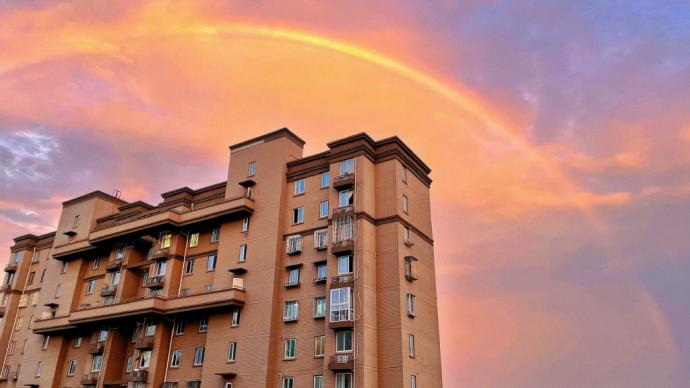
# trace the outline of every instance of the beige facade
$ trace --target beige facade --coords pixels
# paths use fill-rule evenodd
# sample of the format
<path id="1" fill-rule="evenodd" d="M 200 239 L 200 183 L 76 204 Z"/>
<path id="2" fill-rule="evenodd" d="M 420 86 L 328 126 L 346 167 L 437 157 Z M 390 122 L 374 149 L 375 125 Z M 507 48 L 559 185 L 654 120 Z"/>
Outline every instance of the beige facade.
<path id="1" fill-rule="evenodd" d="M 185 187 L 162 194 L 163 201 L 155 206 L 140 201 L 129 203 L 98 191 L 64 202 L 57 231 L 42 236 L 26 235 L 15 238 L 2 287 L 0 338 L 0 387 L 32 386 L 37 387 L 264 387 L 295 388 L 318 387 L 442 387 L 429 190 L 429 168 L 396 137 L 375 141 L 363 133 L 329 143 L 326 152 L 303 157 L 303 141 L 286 128 L 231 146 L 227 181 L 196 190 Z"/>

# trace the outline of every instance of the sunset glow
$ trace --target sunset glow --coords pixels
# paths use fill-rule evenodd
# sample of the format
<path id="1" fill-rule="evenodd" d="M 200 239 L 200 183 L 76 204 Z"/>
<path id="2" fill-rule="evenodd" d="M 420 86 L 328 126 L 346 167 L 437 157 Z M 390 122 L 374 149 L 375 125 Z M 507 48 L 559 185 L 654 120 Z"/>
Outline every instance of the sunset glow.
<path id="1" fill-rule="evenodd" d="M 690 238 L 690 52 L 690 7 L 681 4 L 557 5 L 495 1 L 353 4 L 191 1 L 59 2 L 0 3 L 0 238 L 7 253 L 13 237 L 31 231 L 38 234 L 55 228 L 62 201 L 91 190 L 122 191 L 124 199 L 160 202 L 160 193 L 184 185 L 199 187 L 226 179 L 228 145 L 285 126 L 306 140 L 306 155 L 324 150 L 328 141 L 366 130 L 375 139 L 398 134 L 432 169 L 432 202 L 444 377 L 447 387 L 586 386 L 590 387 L 685 386 L 690 382 Z"/>

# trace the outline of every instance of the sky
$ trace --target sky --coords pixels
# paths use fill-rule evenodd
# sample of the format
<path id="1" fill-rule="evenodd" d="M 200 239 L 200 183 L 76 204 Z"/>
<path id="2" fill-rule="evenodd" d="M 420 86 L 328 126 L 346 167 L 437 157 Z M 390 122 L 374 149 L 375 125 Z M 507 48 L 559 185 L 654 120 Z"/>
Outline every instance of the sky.
<path id="1" fill-rule="evenodd" d="M 195 188 L 225 180 L 229 145 L 286 125 L 307 141 L 305 155 L 323 151 L 328 141 L 366 130 L 374 139 L 398 134 L 433 170 L 431 194 L 444 381 L 446 387 L 678 387 L 690 385 L 690 33 L 690 4 L 684 1 L 517 1 L 513 0 L 333 2 L 287 1 L 0 1 L 0 244 L 8 254 L 12 238 L 27 232 L 43 233 L 55 228 L 62 201 L 93 190 L 120 190 L 124 199 L 159 203 L 159 193 L 185 185 Z"/>

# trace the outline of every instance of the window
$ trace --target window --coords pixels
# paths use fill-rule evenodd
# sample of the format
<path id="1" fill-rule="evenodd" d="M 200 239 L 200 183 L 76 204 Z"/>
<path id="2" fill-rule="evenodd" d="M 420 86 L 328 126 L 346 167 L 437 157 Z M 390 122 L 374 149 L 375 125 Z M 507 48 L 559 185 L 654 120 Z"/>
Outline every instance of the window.
<path id="1" fill-rule="evenodd" d="M 411 256 L 406 256 L 405 259 L 405 276 L 408 281 L 412 281 L 417 279 L 417 260 L 415 257 Z"/>
<path id="2" fill-rule="evenodd" d="M 99 268 L 100 262 L 100 257 L 95 257 L 93 262 L 92 265 L 92 270 L 97 270 Z"/>
<path id="3" fill-rule="evenodd" d="M 87 284 L 86 294 L 89 295 L 93 294 L 95 287 L 95 280 L 92 279 L 88 281 Z"/>
<path id="4" fill-rule="evenodd" d="M 298 253 L 302 251 L 302 236 L 298 234 L 297 235 L 293 235 L 289 236 L 286 237 L 286 254 L 293 254 Z"/>
<path id="5" fill-rule="evenodd" d="M 328 200 L 320 202 L 319 213 L 319 218 L 326 218 L 328 217 L 329 209 L 329 201 Z"/>
<path id="6" fill-rule="evenodd" d="M 341 288 L 330 289 L 330 322 L 340 322 L 353 320 L 353 307 L 351 301 L 351 287 L 345 287 Z"/>
<path id="7" fill-rule="evenodd" d="M 63 274 L 67 272 L 69 262 L 65 261 L 63 262 L 62 263 L 61 272 L 59 273 Z"/>
<path id="8" fill-rule="evenodd" d="M 27 294 L 22 294 L 21 293 L 19 302 L 18 307 L 26 307 L 28 304 L 28 299 L 29 295 Z"/>
<path id="9" fill-rule="evenodd" d="M 408 316 L 413 317 L 416 315 L 416 297 L 414 294 L 408 293 L 407 296 L 407 312 Z"/>
<path id="10" fill-rule="evenodd" d="M 74 346 L 75 348 L 79 348 L 81 345 L 82 341 L 82 337 L 80 336 L 81 337 L 76 337 L 74 340 Z"/>
<path id="11" fill-rule="evenodd" d="M 36 306 L 38 302 L 39 292 L 35 292 L 31 294 L 31 302 L 32 306 Z"/>
<path id="12" fill-rule="evenodd" d="M 339 169 L 340 175 L 349 174 L 354 173 L 355 167 L 355 160 L 351 158 L 352 159 L 348 159 L 340 161 L 339 165 Z"/>
<path id="13" fill-rule="evenodd" d="M 199 380 L 195 380 L 193 381 L 188 381 L 186 385 L 186 388 L 201 388 L 201 381 Z"/>
<path id="14" fill-rule="evenodd" d="M 406 195 L 403 195 L 402 198 L 402 209 L 404 213 L 409 214 L 408 199 Z"/>
<path id="15" fill-rule="evenodd" d="M 353 205 L 354 201 L 353 190 L 343 190 L 339 192 L 339 197 L 338 195 L 339 201 L 338 206 L 341 207 L 350 206 L 348 205 Z"/>
<path id="16" fill-rule="evenodd" d="M 241 231 L 243 232 L 247 232 L 249 227 L 250 218 L 249 216 L 245 216 L 243 219 L 242 223 L 242 227 Z"/>
<path id="17" fill-rule="evenodd" d="M 290 286 L 295 286 L 299 284 L 300 273 L 300 269 L 298 268 L 292 268 L 288 270 L 288 281 L 287 285 Z"/>
<path id="18" fill-rule="evenodd" d="M 79 224 L 79 220 L 80 216 L 79 215 L 75 215 L 73 222 L 72 229 L 76 229 L 77 228 Z"/>
<path id="19" fill-rule="evenodd" d="M 131 373 L 131 372 L 134 368 L 134 359 L 132 355 L 130 355 L 129 357 L 128 355 L 126 366 L 126 373 Z"/>
<path id="20" fill-rule="evenodd" d="M 159 248 L 162 249 L 168 248 L 171 246 L 172 234 L 168 233 L 161 235 L 160 243 Z"/>
<path id="21" fill-rule="evenodd" d="M 248 165 L 248 177 L 252 177 L 255 175 L 256 169 L 256 163 L 255 161 L 251 161 Z"/>
<path id="22" fill-rule="evenodd" d="M 97 337 L 98 342 L 104 342 L 107 340 L 108 334 L 108 329 L 103 328 L 105 329 L 100 329 L 98 335 L 98 339 Z"/>
<path id="23" fill-rule="evenodd" d="M 193 274 L 194 268 L 194 263 L 195 259 L 191 258 L 190 258 L 186 260 L 184 266 L 184 273 L 185 275 L 189 275 Z"/>
<path id="24" fill-rule="evenodd" d="M 157 262 L 155 268 L 155 276 L 164 276 L 166 272 L 166 269 L 167 265 L 166 261 L 159 261 L 161 262 Z"/>
<path id="25" fill-rule="evenodd" d="M 411 379 L 410 386 L 412 388 L 416 388 L 417 386 L 417 380 L 416 375 L 411 375 Z"/>
<path id="26" fill-rule="evenodd" d="M 34 376 L 36 377 L 40 377 L 43 364 L 43 361 L 38 361 L 36 367 Z"/>
<path id="27" fill-rule="evenodd" d="M 415 340 L 414 335 L 410 334 L 409 333 L 408 340 L 408 346 L 409 356 L 413 358 L 415 357 Z"/>
<path id="28" fill-rule="evenodd" d="M 324 355 L 324 349 L 325 337 L 324 335 L 320 335 L 315 337 L 314 348 L 314 356 L 317 357 L 323 357 Z"/>
<path id="29" fill-rule="evenodd" d="M 208 331 L 208 316 L 203 316 L 205 317 L 200 318 L 199 322 L 199 326 L 198 331 L 200 332 L 204 332 Z"/>
<path id="30" fill-rule="evenodd" d="M 407 172 L 408 172 L 407 168 L 403 166 L 401 172 L 401 178 L 402 182 L 407 183 Z"/>
<path id="31" fill-rule="evenodd" d="M 321 174 L 320 179 L 320 189 L 327 188 L 330 186 L 330 172 L 325 172 Z"/>
<path id="32" fill-rule="evenodd" d="M 123 246 L 116 248 L 115 260 L 121 260 L 124 258 L 125 254 L 125 247 Z M 162 244 L 162 241 L 161 242 Z"/>
<path id="33" fill-rule="evenodd" d="M 194 233 L 192 233 L 189 238 L 189 247 L 194 247 L 198 246 L 199 241 L 199 237 L 200 233 L 198 232 Z"/>
<path id="34" fill-rule="evenodd" d="M 207 271 L 211 271 L 215 270 L 216 266 L 216 260 L 217 256 L 215 255 L 209 255 L 207 259 Z"/>
<path id="35" fill-rule="evenodd" d="M 237 343 L 235 342 L 231 342 L 229 343 L 228 352 L 228 361 L 235 361 L 236 359 Z"/>
<path id="36" fill-rule="evenodd" d="M 175 322 L 175 335 L 182 335 L 184 334 L 185 324 L 184 320 L 180 318 L 177 318 Z"/>
<path id="37" fill-rule="evenodd" d="M 242 244 L 241 246 L 240 244 L 239 255 L 239 261 L 241 262 L 245 262 L 247 257 L 247 244 Z"/>
<path id="38" fill-rule="evenodd" d="M 304 217 L 304 209 L 303 207 L 299 207 L 297 208 L 293 208 L 292 221 L 293 224 L 299 224 L 303 223 Z"/>
<path id="39" fill-rule="evenodd" d="M 313 317 L 316 318 L 321 318 L 325 317 L 326 309 L 326 298 L 324 297 L 316 297 L 313 301 Z"/>
<path id="40" fill-rule="evenodd" d="M 409 246 L 413 245 L 413 241 L 411 238 L 410 230 L 409 227 L 405 227 L 407 226 L 403 227 L 403 239 L 405 244 Z"/>
<path id="41" fill-rule="evenodd" d="M 180 366 L 182 351 L 180 350 L 175 350 L 172 355 L 171 360 L 170 366 L 174 368 L 176 368 Z"/>
<path id="42" fill-rule="evenodd" d="M 11 285 L 13 282 L 15 275 L 16 274 L 12 272 L 7 274 L 5 284 L 7 285 Z"/>
<path id="43" fill-rule="evenodd" d="M 149 367 L 152 352 L 151 350 L 147 350 L 145 351 L 141 351 L 140 354 L 140 359 L 139 366 L 141 369 L 145 369 Z"/>
<path id="44" fill-rule="evenodd" d="M 315 265 L 316 273 L 316 278 L 314 278 L 318 281 L 327 279 L 327 264 L 325 263 L 318 263 Z"/>
<path id="45" fill-rule="evenodd" d="M 220 227 L 215 227 L 217 228 L 213 228 L 211 236 L 211 242 L 214 243 L 218 242 L 220 239 Z"/>
<path id="46" fill-rule="evenodd" d="M 337 331 L 336 334 L 336 353 L 350 352 L 354 351 L 353 350 L 353 331 Z"/>
<path id="47" fill-rule="evenodd" d="M 11 340 L 9 343 L 7 352 L 11 355 L 14 354 L 16 343 L 16 341 L 15 340 Z"/>
<path id="48" fill-rule="evenodd" d="M 5 379 L 9 376 L 10 369 L 10 365 L 5 365 L 3 368 L 2 373 L 0 374 L 0 378 L 1 377 Z"/>
<path id="49" fill-rule="evenodd" d="M 16 320 L 15 327 L 15 331 L 19 331 L 22 328 L 23 324 L 23 317 L 18 317 Z"/>
<path id="50" fill-rule="evenodd" d="M 351 274 L 353 271 L 353 256 L 349 255 L 344 255 L 346 256 L 339 256 L 337 260 L 338 260 L 338 275 Z"/>
<path id="51" fill-rule="evenodd" d="M 292 359 L 296 357 L 296 339 L 294 338 L 290 338 L 285 340 L 284 349 L 284 358 L 288 359 Z"/>
<path id="52" fill-rule="evenodd" d="M 101 370 L 102 364 L 102 355 L 100 354 L 95 354 L 97 355 L 93 355 L 93 357 L 91 367 L 91 371 L 94 372 L 98 372 Z"/>
<path id="53" fill-rule="evenodd" d="M 313 388 L 323 388 L 323 376 L 321 375 L 315 375 L 313 378 Z"/>
<path id="54" fill-rule="evenodd" d="M 27 284 L 29 285 L 33 284 L 34 279 L 35 275 L 35 271 L 31 271 L 33 272 L 30 272 L 28 277 Z"/>
<path id="55" fill-rule="evenodd" d="M 193 365 L 196 366 L 200 366 L 203 364 L 204 356 L 204 349 L 203 347 L 199 347 L 195 349 L 194 361 Z"/>
<path id="56" fill-rule="evenodd" d="M 240 312 L 239 308 L 235 307 L 234 306 L 232 310 L 231 325 L 232 327 L 236 327 L 239 326 L 240 320 Z"/>
<path id="57" fill-rule="evenodd" d="M 295 387 L 294 382 L 294 377 L 283 377 L 282 380 L 282 388 L 293 388 Z"/>
<path id="58" fill-rule="evenodd" d="M 224 384 L 224 388 L 233 388 L 233 384 L 229 382 L 227 382 Z"/>
<path id="59" fill-rule="evenodd" d="M 144 336 L 154 336 L 156 331 L 156 326 L 157 326 L 155 322 L 154 322 L 151 321 L 146 323 L 145 328 Z"/>
<path id="60" fill-rule="evenodd" d="M 42 272 L 42 273 L 40 281 L 42 283 L 44 279 L 46 273 L 46 269 L 44 268 Z"/>
<path id="61" fill-rule="evenodd" d="M 284 321 L 296 321 L 298 318 L 299 302 L 297 301 L 287 301 L 285 302 L 284 311 Z"/>
<path id="62" fill-rule="evenodd" d="M 353 377 L 352 373 L 336 373 L 336 383 L 335 387 L 338 388 L 352 388 L 353 386 Z"/>
<path id="63" fill-rule="evenodd" d="M 121 276 L 121 272 L 119 271 L 114 271 L 116 272 L 112 272 L 111 279 L 111 285 L 118 285 L 120 281 Z"/>
<path id="64" fill-rule="evenodd" d="M 318 230 L 314 232 L 314 248 L 317 249 L 325 249 L 327 248 L 328 240 L 328 229 L 321 229 L 323 230 Z"/>
<path id="65" fill-rule="evenodd" d="M 296 195 L 303 194 L 305 191 L 305 180 L 303 179 L 299 179 L 294 182 L 294 195 Z"/>
<path id="66" fill-rule="evenodd" d="M 41 348 L 42 350 L 46 350 L 48 347 L 50 339 L 50 337 L 49 335 L 45 335 L 43 338 L 42 346 Z"/>
<path id="67" fill-rule="evenodd" d="M 76 370 L 77 364 L 75 359 L 73 359 L 69 361 L 67 371 L 67 376 L 74 376 L 76 372 Z"/>
<path id="68" fill-rule="evenodd" d="M 12 257 L 12 261 L 15 263 L 19 263 L 21 261 L 22 253 L 17 251 L 16 253 L 15 251 Z"/>

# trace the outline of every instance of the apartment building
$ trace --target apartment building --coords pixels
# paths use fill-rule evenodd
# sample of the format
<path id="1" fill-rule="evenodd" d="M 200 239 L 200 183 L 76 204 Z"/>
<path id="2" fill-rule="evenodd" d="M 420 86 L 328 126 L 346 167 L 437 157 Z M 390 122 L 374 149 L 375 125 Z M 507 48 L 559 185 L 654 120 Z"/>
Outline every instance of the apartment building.
<path id="1" fill-rule="evenodd" d="M 64 202 L 57 230 L 41 236 L 26 234 L 14 239 L 2 286 L 0 337 L 0 387 L 268 387 L 273 388 L 442 387 L 429 188 L 429 169 L 397 136 L 377 141 L 362 133 L 328 143 L 327 151 L 303 157 L 304 141 L 286 128 L 231 146 L 227 181 L 195 190 L 185 187 L 163 193 L 161 203 L 131 202 L 97 191 Z"/>

